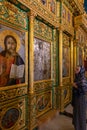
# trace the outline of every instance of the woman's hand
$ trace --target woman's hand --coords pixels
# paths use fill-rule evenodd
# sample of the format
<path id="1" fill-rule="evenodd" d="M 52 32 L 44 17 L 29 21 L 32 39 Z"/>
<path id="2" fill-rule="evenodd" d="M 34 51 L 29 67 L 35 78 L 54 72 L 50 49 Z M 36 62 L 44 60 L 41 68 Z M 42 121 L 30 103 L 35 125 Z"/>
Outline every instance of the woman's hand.
<path id="1" fill-rule="evenodd" d="M 72 85 L 74 88 L 78 88 L 79 87 L 75 84 L 77 83 L 73 83 Z"/>

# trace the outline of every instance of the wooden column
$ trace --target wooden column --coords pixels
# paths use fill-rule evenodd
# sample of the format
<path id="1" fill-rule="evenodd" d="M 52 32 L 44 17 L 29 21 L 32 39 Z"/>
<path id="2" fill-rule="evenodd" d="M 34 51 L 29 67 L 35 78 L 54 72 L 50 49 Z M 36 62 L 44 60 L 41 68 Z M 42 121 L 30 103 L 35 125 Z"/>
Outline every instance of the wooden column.
<path id="1" fill-rule="evenodd" d="M 29 87 L 30 93 L 33 93 L 34 91 L 33 85 L 34 79 L 34 25 L 35 13 L 31 11 L 29 14 Z"/>
<path id="2" fill-rule="evenodd" d="M 77 45 L 76 52 L 76 65 L 79 65 L 79 47 Z"/>
<path id="3" fill-rule="evenodd" d="M 29 100 L 28 105 L 29 116 L 29 120 L 28 123 L 29 121 L 28 126 L 29 128 L 27 129 L 32 130 L 37 126 L 36 117 L 36 111 L 35 107 L 37 106 L 33 106 L 36 104 L 36 97 L 34 96 L 36 96 L 34 92 L 34 22 L 36 14 L 37 13 L 35 13 L 32 11 L 30 11 L 28 15 L 29 17 L 29 52 L 28 50 L 29 56 L 29 91 L 28 98 L 29 98 L 28 102 Z"/>
<path id="4" fill-rule="evenodd" d="M 73 71 L 74 73 L 73 66 L 73 37 L 71 37 L 70 41 L 71 39 L 71 54 L 70 52 L 71 56 L 70 58 L 71 60 L 71 68 L 70 66 L 71 70 L 71 83 L 73 83 Z"/>
<path id="5" fill-rule="evenodd" d="M 63 67 L 62 62 L 62 56 L 63 58 L 62 53 L 63 49 L 62 51 L 63 47 L 63 32 L 61 28 L 59 31 L 59 86 L 62 86 L 62 77 L 63 79 L 62 74 L 62 65 Z"/>
<path id="6" fill-rule="evenodd" d="M 74 62 L 73 60 L 74 66 L 73 67 L 75 71 L 76 65 L 76 58 L 77 60 L 76 56 L 77 52 L 76 47 L 76 41 L 74 41 L 73 54 L 73 58 Z"/>

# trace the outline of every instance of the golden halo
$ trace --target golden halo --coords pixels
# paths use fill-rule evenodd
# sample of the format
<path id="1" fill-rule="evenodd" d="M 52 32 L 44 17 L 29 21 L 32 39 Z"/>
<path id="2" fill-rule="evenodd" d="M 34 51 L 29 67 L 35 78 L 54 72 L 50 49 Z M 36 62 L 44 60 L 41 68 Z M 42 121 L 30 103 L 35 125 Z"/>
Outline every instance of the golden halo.
<path id="1" fill-rule="evenodd" d="M 16 33 L 11 30 L 2 30 L 4 31 L 0 32 L 0 46 L 4 49 L 5 49 L 4 42 L 5 37 L 8 35 L 12 35 L 17 41 L 17 46 L 16 50 L 18 51 L 20 47 L 20 38 L 19 37 Z"/>

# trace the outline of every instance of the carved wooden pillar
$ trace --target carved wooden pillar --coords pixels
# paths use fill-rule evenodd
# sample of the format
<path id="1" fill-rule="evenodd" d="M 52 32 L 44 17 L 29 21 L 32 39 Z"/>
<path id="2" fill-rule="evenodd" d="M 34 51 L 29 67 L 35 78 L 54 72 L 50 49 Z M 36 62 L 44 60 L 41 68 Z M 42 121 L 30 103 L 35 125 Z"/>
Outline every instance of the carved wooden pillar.
<path id="1" fill-rule="evenodd" d="M 62 86 L 62 77 L 63 79 L 62 74 L 62 65 L 63 67 L 62 62 L 62 53 L 63 49 L 62 51 L 63 47 L 63 32 L 61 28 L 59 31 L 59 86 Z"/>
<path id="2" fill-rule="evenodd" d="M 82 65 L 84 65 L 84 61 L 85 57 L 84 52 L 84 47 L 82 47 Z"/>
<path id="3" fill-rule="evenodd" d="M 77 52 L 76 47 L 77 49 L 76 45 L 76 41 L 74 41 L 73 54 L 74 54 L 73 57 L 74 62 L 73 60 L 74 66 L 73 67 L 75 71 L 76 65 L 76 54 Z"/>
<path id="4" fill-rule="evenodd" d="M 34 129 L 37 125 L 36 118 L 36 104 L 35 106 L 36 102 L 36 96 L 34 92 L 34 21 L 36 14 L 32 11 L 30 11 L 28 15 L 29 17 L 29 96 L 28 94 L 29 101 L 28 99 L 29 103 L 28 102 L 29 106 L 28 104 L 29 109 L 28 107 L 29 115 L 29 124 L 28 127 L 29 125 L 29 130 L 33 130 L 33 127 Z"/>
<path id="5" fill-rule="evenodd" d="M 70 53 L 71 55 L 70 60 L 71 58 L 71 68 L 70 66 L 71 70 L 71 83 L 73 83 L 73 37 L 71 37 L 70 41 L 71 39 L 71 53 Z"/>
<path id="6" fill-rule="evenodd" d="M 60 23 L 62 23 L 62 16 L 63 4 L 63 0 L 60 0 Z"/>
<path id="7" fill-rule="evenodd" d="M 29 14 L 29 87 L 30 93 L 33 93 L 34 91 L 33 85 L 34 79 L 34 22 L 35 16 L 34 12 L 31 11 Z"/>
<path id="8" fill-rule="evenodd" d="M 79 57 L 80 49 L 77 45 L 76 54 L 76 65 L 79 65 Z"/>
<path id="9" fill-rule="evenodd" d="M 56 6 L 57 6 L 56 11 L 57 9 L 56 14 L 57 12 L 57 17 L 60 17 L 60 3 L 61 2 L 57 1 Z"/>
<path id="10" fill-rule="evenodd" d="M 77 57 L 78 57 L 79 53 L 78 48 L 78 37 L 79 33 L 78 29 L 79 31 L 79 26 L 77 25 L 76 24 L 74 28 L 75 30 L 75 35 L 74 39 L 75 37 L 74 44 L 74 51 L 73 49 L 74 53 L 73 51 L 74 57 L 74 71 L 76 67 L 77 64 L 78 66 L 79 62 L 77 61 L 79 61 Z"/>

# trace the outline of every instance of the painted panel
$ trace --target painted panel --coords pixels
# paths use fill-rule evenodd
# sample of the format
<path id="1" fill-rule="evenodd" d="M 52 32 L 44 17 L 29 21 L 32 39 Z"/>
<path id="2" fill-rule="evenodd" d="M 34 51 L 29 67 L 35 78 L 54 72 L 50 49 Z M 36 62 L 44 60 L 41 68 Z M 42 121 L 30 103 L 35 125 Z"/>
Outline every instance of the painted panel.
<path id="1" fill-rule="evenodd" d="M 63 77 L 69 77 L 70 73 L 70 52 L 69 41 L 69 37 L 65 34 L 63 34 Z"/>
<path id="2" fill-rule="evenodd" d="M 37 102 L 36 104 L 37 106 L 37 116 L 40 116 L 41 115 L 52 108 L 52 94 L 51 89 L 50 91 L 43 93 L 39 95 L 38 94 L 36 98 Z"/>
<path id="3" fill-rule="evenodd" d="M 63 4 L 62 11 L 62 16 L 67 24 L 71 25 L 72 27 L 72 15 L 71 11 L 67 8 L 68 7 Z"/>
<path id="4" fill-rule="evenodd" d="M 50 43 L 44 41 L 37 38 L 34 38 L 34 79 L 35 81 L 40 80 L 50 79 L 51 77 L 51 47 Z"/>
<path id="5" fill-rule="evenodd" d="M 71 20 L 71 16 L 69 11 L 68 10 L 68 15 L 67 17 L 69 24 Z"/>
<path id="6" fill-rule="evenodd" d="M 63 92 L 64 96 L 63 94 L 64 98 L 64 103 L 63 101 L 64 105 L 67 105 L 70 101 L 71 97 L 71 93 L 70 86 L 67 85 L 65 89 L 64 90 L 64 94 Z"/>
<path id="7" fill-rule="evenodd" d="M 69 49 L 70 48 L 63 47 L 63 77 L 68 77 L 69 75 L 70 62 L 69 56 L 70 58 Z"/>
<path id="8" fill-rule="evenodd" d="M 55 1 L 54 0 L 50 0 L 50 11 L 53 13 L 55 13 Z"/>
<path id="9" fill-rule="evenodd" d="M 8 129 L 12 127 L 13 125 L 14 127 L 14 125 L 17 121 L 19 117 L 20 114 L 18 113 L 20 113 L 18 109 L 16 108 L 12 108 L 8 110 L 7 110 L 2 119 L 1 123 L 3 128 Z"/>
<path id="10" fill-rule="evenodd" d="M 66 18 L 66 9 L 63 5 L 62 14 L 62 16 L 65 20 Z"/>
<path id="11" fill-rule="evenodd" d="M 10 102 L 7 104 L 7 103 L 3 105 L 1 105 L 0 110 L 0 129 L 3 130 L 9 130 L 7 129 L 12 130 L 18 130 L 26 126 L 26 103 L 25 98 L 20 98 L 22 99 L 18 99 L 18 101 L 14 101 Z"/>
<path id="12" fill-rule="evenodd" d="M 0 24 L 0 87 L 5 86 L 13 85 L 18 84 L 24 83 L 25 81 L 25 73 L 24 75 L 25 67 L 25 33 L 23 33 L 14 29 L 13 29 L 9 27 L 3 26 L 5 25 Z"/>

